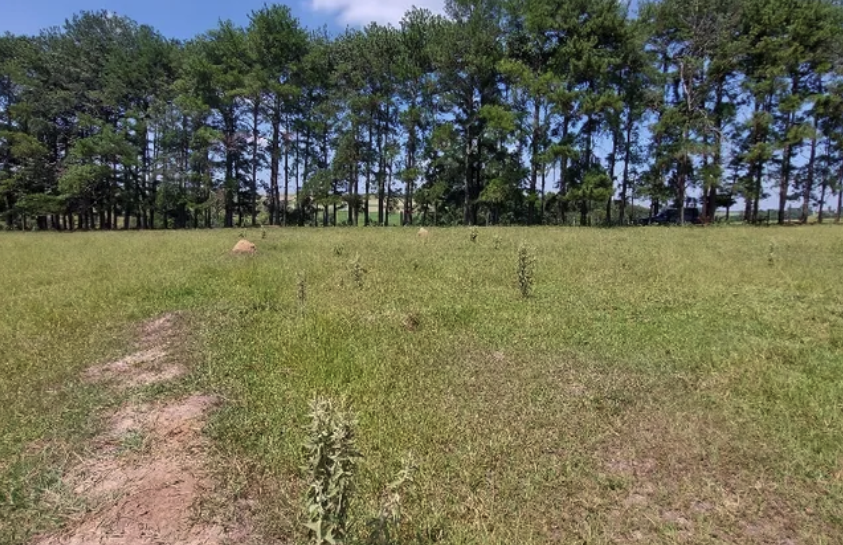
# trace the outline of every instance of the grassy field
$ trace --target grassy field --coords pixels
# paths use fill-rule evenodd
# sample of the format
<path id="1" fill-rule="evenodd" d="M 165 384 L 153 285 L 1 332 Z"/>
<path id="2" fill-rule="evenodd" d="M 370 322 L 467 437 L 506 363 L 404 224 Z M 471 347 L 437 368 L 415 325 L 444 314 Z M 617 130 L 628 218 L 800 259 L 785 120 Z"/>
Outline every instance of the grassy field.
<path id="1" fill-rule="evenodd" d="M 797 228 L 481 229 L 477 243 L 469 242 L 468 229 L 434 230 L 426 241 L 408 229 L 269 230 L 254 257 L 231 257 L 236 231 L 1 235 L 0 245 L 0 543 L 23 543 L 31 533 L 59 525 L 74 508 L 60 477 L 103 424 L 101 415 L 125 402 L 124 396 L 82 382 L 80 372 L 92 364 L 124 353 L 132 324 L 168 311 L 183 311 L 188 321 L 185 356 L 194 372 L 178 384 L 142 392 L 149 397 L 196 391 L 215 393 L 226 400 L 209 425 L 222 497 L 254 500 L 257 523 L 272 543 L 301 540 L 302 447 L 308 402 L 316 395 L 346 396 L 359 417 L 359 446 L 364 455 L 353 516 L 358 521 L 377 511 L 381 494 L 410 452 L 420 468 L 407 498 L 401 543 L 670 543 L 833 544 L 843 540 L 843 230 L 830 226 Z M 534 297 L 521 301 L 516 284 L 516 246 L 524 240 L 535 248 L 537 271 Z M 366 271 L 361 288 L 352 281 L 348 263 L 356 254 Z M 296 278 L 300 272 L 306 277 L 307 297 L 304 313 L 299 310 Z"/>

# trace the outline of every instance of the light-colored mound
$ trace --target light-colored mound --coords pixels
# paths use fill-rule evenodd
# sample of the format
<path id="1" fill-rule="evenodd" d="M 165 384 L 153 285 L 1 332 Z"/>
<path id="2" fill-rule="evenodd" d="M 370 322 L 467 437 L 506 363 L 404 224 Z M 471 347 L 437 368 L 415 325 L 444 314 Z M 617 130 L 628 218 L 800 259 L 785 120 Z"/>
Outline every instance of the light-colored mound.
<path id="1" fill-rule="evenodd" d="M 425 238 L 429 236 L 429 232 L 427 229 L 423 228 L 421 228 L 418 233 L 418 236 L 422 238 Z"/>
<path id="2" fill-rule="evenodd" d="M 233 254 L 255 254 L 257 251 L 256 246 L 252 243 L 244 239 L 239 241 L 232 251 Z"/>

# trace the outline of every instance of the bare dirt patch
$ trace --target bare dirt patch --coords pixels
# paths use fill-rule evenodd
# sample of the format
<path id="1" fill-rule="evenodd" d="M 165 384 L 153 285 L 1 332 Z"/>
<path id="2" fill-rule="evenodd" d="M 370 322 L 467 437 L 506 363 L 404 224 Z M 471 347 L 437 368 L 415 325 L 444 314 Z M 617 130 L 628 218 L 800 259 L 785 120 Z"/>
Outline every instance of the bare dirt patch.
<path id="1" fill-rule="evenodd" d="M 68 530 L 60 535 L 45 536 L 34 541 L 34 545 L 155 545 L 163 543 L 175 543 L 192 545 L 229 543 L 239 532 L 229 533 L 220 523 L 201 520 L 197 515 L 200 500 L 213 485 L 205 466 L 206 442 L 201 433 L 207 414 L 218 403 L 214 397 L 196 395 L 188 398 L 156 404 L 125 407 L 112 417 L 108 431 L 97 442 L 99 447 L 91 458 L 83 461 L 67 475 L 67 481 L 76 494 L 86 501 L 88 510 L 70 523 Z M 109 447 L 118 444 L 133 434 L 144 435 L 143 447 L 137 452 L 128 453 Z"/>
<path id="2" fill-rule="evenodd" d="M 186 374 L 187 370 L 184 366 L 174 361 L 172 353 L 178 333 L 177 321 L 179 317 L 175 314 L 166 314 L 141 325 L 139 329 L 137 351 L 120 359 L 91 367 L 84 373 L 87 381 L 109 383 L 122 388 L 130 388 L 166 382 Z"/>

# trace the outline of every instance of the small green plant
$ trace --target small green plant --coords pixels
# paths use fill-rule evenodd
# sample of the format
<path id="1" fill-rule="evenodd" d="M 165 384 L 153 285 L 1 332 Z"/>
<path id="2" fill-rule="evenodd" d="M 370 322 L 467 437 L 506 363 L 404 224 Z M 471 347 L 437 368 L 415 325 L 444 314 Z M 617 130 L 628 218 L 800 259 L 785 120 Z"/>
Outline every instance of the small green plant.
<path id="1" fill-rule="evenodd" d="M 378 515 L 368 523 L 369 532 L 369 538 L 367 542 L 373 545 L 391 545 L 399 542 L 400 527 L 402 519 L 402 500 L 407 488 L 414 483 L 414 476 L 417 468 L 411 455 L 402 460 L 402 468 L 399 472 L 396 479 L 386 487 Z"/>
<path id="2" fill-rule="evenodd" d="M 772 240 L 769 245 L 768 256 L 768 265 L 772 268 L 775 264 L 775 258 L 776 260 L 775 251 L 775 244 Z"/>
<path id="3" fill-rule="evenodd" d="M 266 239 L 268 235 L 266 228 L 263 224 L 261 227 L 261 239 Z"/>
<path id="4" fill-rule="evenodd" d="M 300 271 L 297 275 L 297 298 L 300 311 L 303 313 L 306 306 L 307 296 L 307 285 L 306 274 L 304 271 Z"/>
<path id="5" fill-rule="evenodd" d="M 139 452 L 143 449 L 145 442 L 145 437 L 143 433 L 137 430 L 133 430 L 121 439 L 120 451 L 124 453 L 131 452 Z"/>
<path id="6" fill-rule="evenodd" d="M 479 235 L 479 230 L 476 226 L 472 226 L 470 229 L 469 234 L 470 240 L 472 243 L 476 243 Z"/>
<path id="7" fill-rule="evenodd" d="M 522 242 L 518 248 L 517 278 L 520 292 L 523 298 L 528 298 L 533 290 L 535 271 L 535 267 L 536 259 L 534 254 L 534 250 Z"/>
<path id="8" fill-rule="evenodd" d="M 345 251 L 345 247 L 341 244 L 336 244 L 333 248 L 333 252 L 335 256 L 340 257 L 344 256 Z"/>
<path id="9" fill-rule="evenodd" d="M 359 254 L 355 254 L 355 257 L 350 261 L 350 265 L 351 273 L 352 280 L 357 288 L 360 289 L 363 287 L 364 280 L 367 270 L 363 267 L 361 263 Z"/>
<path id="10" fill-rule="evenodd" d="M 307 461 L 305 469 L 308 487 L 305 497 L 308 535 L 314 545 L 332 545 L 345 543 L 349 528 L 348 512 L 353 493 L 357 462 L 361 457 L 356 447 L 355 440 L 356 419 L 341 403 L 338 407 L 330 399 L 316 398 L 310 405 L 310 422 L 305 452 Z"/>
<path id="11" fill-rule="evenodd" d="M 499 235 L 494 235 L 493 238 L 493 245 L 495 250 L 499 250 L 503 241 Z"/>

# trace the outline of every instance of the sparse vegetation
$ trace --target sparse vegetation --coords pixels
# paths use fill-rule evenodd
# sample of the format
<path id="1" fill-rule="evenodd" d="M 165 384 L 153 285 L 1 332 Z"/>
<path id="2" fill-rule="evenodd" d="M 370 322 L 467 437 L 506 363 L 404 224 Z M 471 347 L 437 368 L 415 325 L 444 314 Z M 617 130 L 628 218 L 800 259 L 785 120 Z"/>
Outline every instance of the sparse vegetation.
<path id="1" fill-rule="evenodd" d="M 402 516 L 402 506 L 407 488 L 413 484 L 414 476 L 417 470 L 412 456 L 407 456 L 402 461 L 402 467 L 395 481 L 391 482 L 386 488 L 378 515 L 368 523 L 368 545 L 391 545 L 400 543 Z"/>
<path id="2" fill-rule="evenodd" d="M 355 254 L 355 257 L 349 262 L 352 281 L 359 290 L 363 287 L 365 277 L 367 270 L 363 266 L 359 254 Z"/>
<path id="3" fill-rule="evenodd" d="M 307 283 L 306 274 L 303 270 L 297 273 L 297 299 L 300 312 L 304 312 L 306 306 L 307 300 Z"/>
<path id="4" fill-rule="evenodd" d="M 522 298 L 528 298 L 532 292 L 535 279 L 535 264 L 536 262 L 535 251 L 525 243 L 523 241 L 518 248 L 517 281 Z"/>
<path id="5" fill-rule="evenodd" d="M 840 506 L 843 502 L 843 359 L 843 295 L 840 228 L 832 226 L 780 228 L 590 230 L 545 228 L 484 229 L 484 241 L 499 235 L 503 252 L 489 252 L 490 243 L 467 244 L 465 229 L 436 229 L 423 246 L 414 229 L 362 230 L 285 230 L 281 246 L 273 233 L 250 259 L 232 259 L 233 232 L 213 231 L 75 234 L 7 233 L 0 235 L 0 496 L 0 544 L 18 545 L 78 514 L 81 506 L 70 503 L 61 478 L 105 422 L 90 415 L 121 406 L 125 396 L 84 380 L 84 369 L 129 354 L 133 325 L 170 311 L 183 311 L 186 348 L 177 358 L 193 371 L 171 387 L 174 392 L 203 392 L 224 400 L 206 430 L 218 472 L 237 482 L 236 495 L 254 504 L 266 542 L 306 542 L 301 500 L 308 485 L 300 466 L 313 394 L 352 401 L 357 420 L 356 494 L 347 514 L 355 540 L 371 533 L 366 523 L 382 510 L 386 484 L 395 480 L 401 457 L 412 451 L 418 470 L 400 494 L 400 543 L 482 544 L 537 543 L 618 544 L 637 536 L 643 544 L 783 543 L 830 544 L 843 542 Z M 535 287 L 527 304 L 516 304 L 516 249 L 523 240 L 539 259 Z M 364 291 L 354 290 L 347 258 L 333 259 L 331 249 L 342 244 L 367 267 Z M 298 271 L 307 271 L 307 314 L 296 313 Z M 767 267 L 770 239 L 775 240 L 775 268 Z M 412 314 L 420 325 L 413 330 L 405 321 Z"/>

